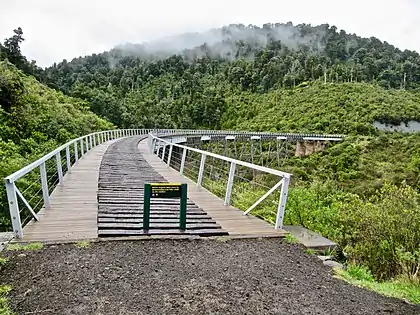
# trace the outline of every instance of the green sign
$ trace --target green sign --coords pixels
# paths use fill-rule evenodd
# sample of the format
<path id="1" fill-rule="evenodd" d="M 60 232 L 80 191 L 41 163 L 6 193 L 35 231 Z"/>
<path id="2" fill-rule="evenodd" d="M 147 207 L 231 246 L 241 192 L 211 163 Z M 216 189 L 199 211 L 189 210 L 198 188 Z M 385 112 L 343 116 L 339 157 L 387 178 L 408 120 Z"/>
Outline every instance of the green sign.
<path id="1" fill-rule="evenodd" d="M 151 186 L 150 195 L 151 198 L 181 198 L 182 192 L 182 184 L 180 183 L 151 183 L 150 186 Z"/>
<path id="2" fill-rule="evenodd" d="M 143 221 L 143 230 L 148 231 L 150 227 L 150 202 L 151 198 L 173 198 L 180 199 L 180 217 L 179 226 L 180 230 L 185 231 L 186 227 L 187 198 L 187 184 L 175 183 L 146 183 L 144 186 L 144 198 Z"/>

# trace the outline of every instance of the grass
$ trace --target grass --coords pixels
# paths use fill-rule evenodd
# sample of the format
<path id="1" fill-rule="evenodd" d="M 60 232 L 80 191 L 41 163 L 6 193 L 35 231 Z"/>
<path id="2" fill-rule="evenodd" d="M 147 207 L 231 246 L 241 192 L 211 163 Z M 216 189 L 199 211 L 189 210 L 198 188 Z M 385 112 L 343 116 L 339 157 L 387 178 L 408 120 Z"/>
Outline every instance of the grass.
<path id="1" fill-rule="evenodd" d="M 229 241 L 229 238 L 228 237 L 218 236 L 216 237 L 214 237 L 214 241 L 222 243 L 225 243 Z"/>
<path id="2" fill-rule="evenodd" d="M 3 265 L 5 265 L 7 263 L 8 259 L 6 258 L 0 257 L 0 266 Z"/>
<path id="3" fill-rule="evenodd" d="M 285 237 L 286 242 L 290 244 L 295 244 L 299 243 L 297 239 L 292 235 L 290 234 L 286 234 Z"/>
<path id="4" fill-rule="evenodd" d="M 404 279 L 380 282 L 376 281 L 370 271 L 365 267 L 353 265 L 349 265 L 347 270 L 337 269 L 335 271 L 338 277 L 351 284 L 371 290 L 385 296 L 402 299 L 415 304 L 420 304 L 420 283 Z"/>
<path id="5" fill-rule="evenodd" d="M 0 286 L 0 314 L 3 315 L 13 315 L 13 314 L 10 309 L 7 297 L 7 295 L 11 290 L 12 289 L 10 286 L 4 285 L 2 286 Z"/>
<path id="6" fill-rule="evenodd" d="M 316 254 L 316 251 L 315 250 L 311 248 L 307 248 L 306 251 L 307 254 L 314 255 Z"/>
<path id="7" fill-rule="evenodd" d="M 30 243 L 25 245 L 21 244 L 11 244 L 7 245 L 6 249 L 10 251 L 29 250 L 39 250 L 43 248 L 43 244 L 41 243 Z"/>
<path id="8" fill-rule="evenodd" d="M 89 248 L 91 244 L 89 243 L 91 242 L 85 241 L 79 241 L 75 243 L 75 246 L 78 248 Z"/>

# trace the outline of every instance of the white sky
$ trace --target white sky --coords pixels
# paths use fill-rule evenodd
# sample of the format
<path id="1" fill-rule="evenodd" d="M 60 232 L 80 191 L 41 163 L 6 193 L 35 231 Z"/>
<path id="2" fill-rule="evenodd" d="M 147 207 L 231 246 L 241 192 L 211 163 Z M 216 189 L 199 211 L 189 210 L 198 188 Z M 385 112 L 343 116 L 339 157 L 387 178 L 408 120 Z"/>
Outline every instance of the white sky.
<path id="1" fill-rule="evenodd" d="M 11 36 L 14 28 L 22 27 L 25 40 L 21 50 L 30 59 L 35 59 L 40 66 L 48 66 L 54 62 L 94 53 L 99 53 L 126 42 L 137 43 L 188 31 L 201 31 L 231 23 L 254 24 L 261 26 L 267 22 L 274 23 L 278 22 L 309 23 L 316 25 L 324 23 L 335 25 L 340 29 L 365 37 L 374 36 L 400 48 L 420 51 L 420 1 L 416 0 L 355 0 L 349 1 L 327 0 L 298 0 L 294 1 L 274 0 L 245 1 L 229 0 L 158 0 L 150 1 L 120 0 L 116 1 L 102 0 L 0 0 L 0 40 Z"/>

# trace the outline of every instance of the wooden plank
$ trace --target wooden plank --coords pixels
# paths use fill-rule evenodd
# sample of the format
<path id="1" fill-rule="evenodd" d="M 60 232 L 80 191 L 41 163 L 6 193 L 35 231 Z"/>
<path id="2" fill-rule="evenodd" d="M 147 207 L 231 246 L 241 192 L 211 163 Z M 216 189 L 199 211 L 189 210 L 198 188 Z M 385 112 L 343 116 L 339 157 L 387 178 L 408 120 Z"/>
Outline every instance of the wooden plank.
<path id="1" fill-rule="evenodd" d="M 128 223 L 139 224 L 143 223 L 143 218 L 98 218 L 98 223 Z M 174 223 L 178 224 L 179 222 L 179 218 L 150 218 L 150 223 Z M 192 223 L 215 223 L 215 221 L 211 219 L 197 219 L 187 218 L 187 224 Z"/>
<path id="2" fill-rule="evenodd" d="M 115 222 L 113 223 L 98 223 L 98 227 L 100 230 L 103 229 L 143 229 L 139 224 L 135 224 L 119 222 Z M 220 226 L 213 223 L 187 223 L 186 230 L 209 229 L 220 229 Z M 159 223 L 150 222 L 150 229 L 176 229 L 180 226 L 178 222 L 174 223 L 169 222 Z"/>
<path id="3" fill-rule="evenodd" d="M 184 235 L 213 236 L 217 236 L 228 235 L 228 233 L 222 229 L 200 230 L 189 230 L 181 231 L 177 229 L 155 230 L 146 232 L 142 230 L 130 230 L 122 229 L 120 230 L 114 229 L 112 230 L 101 230 L 99 236 L 123 236 L 154 235 Z"/>
<path id="4" fill-rule="evenodd" d="M 100 220 L 99 219 L 114 218 L 119 218 L 123 219 L 128 218 L 137 218 L 141 219 L 143 218 L 143 214 L 118 214 L 110 213 L 108 214 L 104 214 L 98 215 L 98 222 Z M 155 213 L 149 217 L 151 218 L 149 219 L 172 219 L 179 218 L 179 214 L 155 214 Z M 198 214 L 196 215 L 187 215 L 187 219 L 191 218 L 192 219 L 211 219 L 211 217 L 207 215 L 204 215 Z"/>

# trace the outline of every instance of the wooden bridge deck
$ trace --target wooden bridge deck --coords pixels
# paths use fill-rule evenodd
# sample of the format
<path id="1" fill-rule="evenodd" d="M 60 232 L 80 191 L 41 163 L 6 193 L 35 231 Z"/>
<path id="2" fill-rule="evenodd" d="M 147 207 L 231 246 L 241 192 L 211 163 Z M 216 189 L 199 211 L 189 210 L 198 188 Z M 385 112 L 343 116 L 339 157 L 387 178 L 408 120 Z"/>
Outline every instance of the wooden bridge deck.
<path id="1" fill-rule="evenodd" d="M 98 190 L 98 183 L 101 165 L 104 156 L 108 149 L 115 141 L 110 141 L 94 148 L 75 164 L 70 173 L 64 176 L 64 185 L 56 188 L 51 196 L 51 209 L 43 209 L 39 212 L 40 222 L 31 221 L 24 229 L 24 237 L 16 242 L 30 242 L 39 241 L 48 242 L 85 240 L 98 238 L 98 227 L 99 229 L 99 236 L 144 235 L 142 231 L 134 225 L 141 223 L 141 211 L 137 209 L 138 213 L 124 213 L 131 208 L 122 209 L 121 200 L 129 205 L 132 198 L 141 198 L 137 189 L 132 196 L 127 191 L 121 196 L 108 194 L 114 190 L 111 184 L 105 191 Z M 184 182 L 188 184 L 189 211 L 192 215 L 187 217 L 187 231 L 188 229 L 188 218 L 192 218 L 193 225 L 199 225 L 191 229 L 202 229 L 197 233 L 191 231 L 186 234 L 209 235 L 226 234 L 240 236 L 282 236 L 286 233 L 284 230 L 276 231 L 272 225 L 252 216 L 244 216 L 242 211 L 230 206 L 224 206 L 222 200 L 205 189 L 197 187 L 195 183 L 169 167 L 149 151 L 145 139 L 138 144 L 138 153 L 146 164 L 151 166 L 164 181 L 177 182 Z M 114 210 L 117 212 L 103 217 L 101 207 L 101 200 L 105 200 L 105 207 L 112 206 L 105 211 Z M 159 211 L 166 207 L 168 211 L 172 211 L 173 204 L 163 204 L 158 207 Z M 125 231 L 132 231 L 122 233 L 120 229 L 116 228 L 112 225 L 126 227 Z M 166 212 L 165 221 L 169 222 L 168 218 L 172 218 L 173 213 Z M 171 234 L 169 230 L 165 232 L 156 234 Z M 128 167 L 132 169 L 136 165 L 132 164 Z M 106 231 L 118 231 L 113 234 Z M 116 192 L 119 188 L 121 194 L 121 188 L 115 187 Z M 131 185 L 139 183 L 131 181 Z M 98 213 L 98 198 L 99 200 L 99 216 Z M 115 164 L 110 166 L 115 170 Z M 165 212 L 158 212 L 157 216 Z M 148 180 L 146 175 L 143 181 Z M 118 153 L 113 157 L 118 158 Z"/>
<path id="2" fill-rule="evenodd" d="M 97 211 L 98 207 L 97 198 L 97 192 L 99 168 L 104 154 L 108 147 L 115 141 L 109 141 L 94 148 L 83 156 L 71 169 L 71 172 L 64 175 L 63 180 L 63 186 L 57 186 L 50 196 L 51 208 L 49 209 L 42 208 L 38 214 L 41 221 L 36 222 L 32 220 L 25 226 L 23 231 L 24 237 L 21 239 L 15 239 L 14 242 L 59 241 L 72 240 L 93 239 L 97 238 Z"/>

